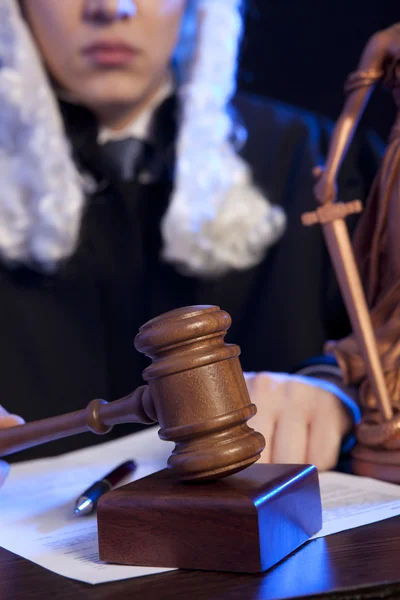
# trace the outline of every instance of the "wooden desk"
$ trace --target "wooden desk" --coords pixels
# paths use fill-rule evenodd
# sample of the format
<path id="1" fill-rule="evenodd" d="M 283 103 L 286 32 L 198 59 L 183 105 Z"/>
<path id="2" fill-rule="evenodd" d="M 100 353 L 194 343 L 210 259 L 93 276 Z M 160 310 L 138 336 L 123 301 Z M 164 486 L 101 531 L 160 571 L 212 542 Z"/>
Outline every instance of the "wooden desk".
<path id="1" fill-rule="evenodd" d="M 45 570 L 0 548 L 0 600 L 62 599 L 81 600 L 112 600 L 140 598 L 159 600 L 179 599 L 192 600 L 236 599 L 241 600 L 273 600 L 304 597 L 315 598 L 322 594 L 329 594 L 324 598 L 353 600 L 400 599 L 400 516 L 385 521 L 313 541 L 293 554 L 272 570 L 262 575 L 238 575 L 226 573 L 186 571 L 179 571 L 148 577 L 95 586 L 80 583 L 66 579 Z"/>

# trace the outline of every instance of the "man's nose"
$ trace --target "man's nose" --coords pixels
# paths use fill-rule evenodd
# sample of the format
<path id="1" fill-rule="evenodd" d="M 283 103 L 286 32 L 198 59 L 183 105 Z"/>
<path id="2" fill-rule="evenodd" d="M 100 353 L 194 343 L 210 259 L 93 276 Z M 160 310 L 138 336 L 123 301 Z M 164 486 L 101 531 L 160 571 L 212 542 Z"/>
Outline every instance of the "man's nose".
<path id="1" fill-rule="evenodd" d="M 86 21 L 105 23 L 117 20 L 132 18 L 137 14 L 137 6 L 135 0 L 85 0 L 84 5 L 84 17 Z"/>

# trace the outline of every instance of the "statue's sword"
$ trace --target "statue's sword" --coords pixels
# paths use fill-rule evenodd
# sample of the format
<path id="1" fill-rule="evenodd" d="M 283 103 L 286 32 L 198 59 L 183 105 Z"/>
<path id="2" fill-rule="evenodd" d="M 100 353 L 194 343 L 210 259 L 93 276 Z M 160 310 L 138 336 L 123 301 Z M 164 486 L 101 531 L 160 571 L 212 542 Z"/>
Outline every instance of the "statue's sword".
<path id="1" fill-rule="evenodd" d="M 320 206 L 316 211 L 302 214 L 302 223 L 307 226 L 321 223 L 324 236 L 350 320 L 355 337 L 365 364 L 368 379 L 382 416 L 387 422 L 393 418 L 393 412 L 387 389 L 372 323 L 349 235 L 345 220 L 348 215 L 362 212 L 362 203 L 357 200 L 349 203 L 329 202 Z"/>

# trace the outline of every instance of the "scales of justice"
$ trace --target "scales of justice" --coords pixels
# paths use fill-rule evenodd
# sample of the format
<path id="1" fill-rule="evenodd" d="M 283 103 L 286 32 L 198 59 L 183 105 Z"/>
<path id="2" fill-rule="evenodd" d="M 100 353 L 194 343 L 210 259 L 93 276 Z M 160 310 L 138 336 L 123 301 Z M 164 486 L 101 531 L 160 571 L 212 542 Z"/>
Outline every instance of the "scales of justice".
<path id="1" fill-rule="evenodd" d="M 217 306 L 191 306 L 177 309 L 157 317 L 141 327 L 135 339 L 135 348 L 153 361 L 143 372 L 144 384 L 127 397 L 108 403 L 103 400 L 92 400 L 84 410 L 14 427 L 0 432 L 0 456 L 89 430 L 96 434 L 106 434 L 115 425 L 122 423 L 160 424 L 159 438 L 176 443 L 166 469 L 107 493 L 99 501 L 97 512 L 100 559 L 107 562 L 132 565 L 255 573 L 267 570 L 304 543 L 323 526 L 317 469 L 313 466 L 257 464 L 264 447 L 264 437 L 250 427 L 256 409 L 249 396 L 239 360 L 239 346 L 225 343 L 224 338 L 231 324 L 230 316 Z M 399 400 L 388 388 L 387 370 L 382 363 L 382 353 L 344 219 L 347 215 L 361 211 L 361 203 L 356 201 L 345 204 L 333 201 L 323 203 L 313 212 L 302 215 L 304 225 L 322 224 L 324 235 L 350 319 L 355 342 L 362 359 L 369 393 L 362 420 L 356 429 L 357 444 L 352 452 L 352 469 L 354 473 L 400 483 L 400 431 Z M 378 79 L 382 73 L 369 69 L 369 77 Z M 399 349 L 400 342 L 393 334 L 389 339 Z M 369 82 L 365 72 L 360 88 Z M 398 48 L 400 57 L 400 29 Z"/>

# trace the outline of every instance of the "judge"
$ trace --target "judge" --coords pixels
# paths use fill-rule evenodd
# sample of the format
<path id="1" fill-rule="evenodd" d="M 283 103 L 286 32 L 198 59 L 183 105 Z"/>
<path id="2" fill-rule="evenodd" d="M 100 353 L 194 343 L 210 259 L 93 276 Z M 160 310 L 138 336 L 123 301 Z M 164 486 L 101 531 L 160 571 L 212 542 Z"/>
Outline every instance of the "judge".
<path id="1" fill-rule="evenodd" d="M 252 400 L 259 406 L 252 424 L 266 437 L 265 462 L 310 462 L 322 469 L 333 468 L 359 414 L 355 390 L 342 386 L 340 368 L 320 354 L 326 341 L 347 335 L 349 327 L 320 230 L 302 228 L 300 214 L 314 208 L 312 168 L 324 158 L 331 126 L 325 119 L 269 101 L 236 92 L 238 50 L 243 31 L 243 9 L 240 0 L 34 0 L 3 0 L 0 9 L 0 355 L 0 399 L 6 410 L 29 421 L 84 408 L 93 397 L 115 400 L 141 384 L 141 372 L 147 363 L 132 345 L 139 327 L 152 317 L 182 305 L 217 304 L 232 315 L 233 323 L 228 339 L 238 344 Z M 374 175 L 378 153 L 370 142 L 357 140 L 341 168 L 342 201 L 364 198 Z M 24 458 L 64 452 L 100 440 L 87 434 L 41 446 L 13 457 Z M 4 409 L 0 422 L 6 427 L 14 422 Z M 121 427 L 116 434 L 133 430 Z"/>

